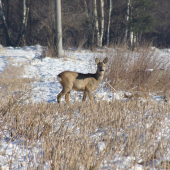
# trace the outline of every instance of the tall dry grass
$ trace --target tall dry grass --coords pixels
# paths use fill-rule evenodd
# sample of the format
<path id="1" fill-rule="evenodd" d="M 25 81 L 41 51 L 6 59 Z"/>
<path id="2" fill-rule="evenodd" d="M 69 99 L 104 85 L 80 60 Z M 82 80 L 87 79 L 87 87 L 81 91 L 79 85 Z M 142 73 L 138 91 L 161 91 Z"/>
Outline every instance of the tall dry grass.
<path id="1" fill-rule="evenodd" d="M 36 104 L 34 103 L 24 104 L 17 103 L 11 106 L 6 114 L 1 114 L 1 133 L 1 139 L 6 136 L 10 136 L 9 143 L 13 141 L 23 141 L 17 145 L 23 146 L 23 156 L 28 157 L 24 166 L 28 169 L 43 169 L 48 166 L 48 169 L 104 169 L 106 162 L 109 168 L 115 168 L 117 160 L 122 161 L 122 169 L 124 168 L 123 159 L 127 158 L 131 159 L 126 166 L 127 168 L 134 167 L 138 164 L 147 167 L 163 168 L 165 165 L 170 167 L 169 162 L 164 158 L 168 153 L 168 149 L 170 145 L 168 137 L 164 131 L 166 128 L 170 128 L 167 122 L 166 118 L 169 111 L 169 106 L 167 105 L 153 103 L 149 101 L 145 103 L 133 101 L 126 102 L 118 101 L 109 102 L 101 101 L 92 105 L 90 102 L 77 102 L 70 106 L 63 104 L 56 106 L 55 104 L 43 103 Z M 17 159 L 12 162 L 9 155 L 6 164 L 12 168 L 16 164 Z M 12 156 L 21 159 L 17 151 L 14 150 Z M 17 163 L 19 168 L 23 166 L 21 162 Z M 3 154 L 7 154 L 4 149 Z M 159 162 L 155 165 L 154 165 L 155 161 Z M 25 153 L 24 149 L 27 150 L 27 154 Z"/>
<path id="2" fill-rule="evenodd" d="M 0 98 L 0 143 L 1 147 L 0 151 L 0 155 L 4 157 L 4 165 L 10 169 L 18 169 L 22 168 L 27 169 L 87 169 L 91 170 L 106 169 L 134 169 L 136 165 L 141 166 L 145 169 L 151 168 L 164 169 L 170 168 L 170 163 L 167 157 L 170 145 L 169 134 L 170 125 L 169 124 L 170 108 L 168 104 L 161 102 L 156 102 L 148 99 L 147 101 L 133 100 L 126 101 L 124 100 L 114 100 L 110 102 L 99 100 L 101 101 L 94 103 L 88 102 L 77 102 L 73 103 L 69 106 L 64 103 L 57 105 L 53 103 L 33 103 L 29 97 L 31 93 L 31 88 L 28 84 L 28 80 L 22 79 L 11 67 L 0 75 L 1 94 L 4 98 Z M 126 72 L 121 65 L 126 65 L 128 60 L 124 60 L 122 51 L 122 59 L 120 63 L 118 59 L 113 59 L 115 66 L 120 70 L 113 68 L 114 77 L 111 79 L 115 88 L 120 87 L 115 83 L 120 83 L 121 87 L 125 87 L 124 83 L 129 86 L 127 82 L 128 78 L 128 74 L 121 75 Z M 11 148 L 11 143 L 13 146 L 10 153 L 8 148 Z M 4 141 L 8 144 L 3 148 Z"/>
<path id="3" fill-rule="evenodd" d="M 150 46 L 145 46 L 141 48 L 138 48 L 132 52 L 123 47 L 122 49 L 120 45 L 120 47 L 117 47 L 113 50 L 108 51 L 107 54 L 108 55 L 110 60 L 110 64 L 108 70 L 107 79 L 114 88 L 118 90 L 124 90 L 134 92 L 132 91 L 154 92 L 159 91 L 163 91 L 165 94 L 169 89 L 170 91 L 170 72 L 169 67 L 170 69 L 169 60 L 165 57 L 167 56 L 160 57 L 160 55 L 159 51 L 155 49 Z"/>

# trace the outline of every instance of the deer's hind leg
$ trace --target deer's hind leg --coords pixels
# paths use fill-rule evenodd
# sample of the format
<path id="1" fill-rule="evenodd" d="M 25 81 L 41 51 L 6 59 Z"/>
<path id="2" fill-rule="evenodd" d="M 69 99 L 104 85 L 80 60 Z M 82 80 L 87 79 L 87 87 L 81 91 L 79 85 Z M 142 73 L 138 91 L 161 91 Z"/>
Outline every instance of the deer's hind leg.
<path id="1" fill-rule="evenodd" d="M 60 103 L 61 102 L 61 98 L 65 95 L 65 101 L 68 102 L 69 102 L 70 91 L 71 91 L 73 84 L 68 81 L 67 82 L 67 83 L 60 82 L 60 84 L 61 84 L 63 88 L 61 92 L 57 95 L 57 102 Z"/>
<path id="2" fill-rule="evenodd" d="M 61 102 L 61 99 L 64 95 L 66 95 L 65 98 L 69 99 L 69 97 L 67 93 L 70 92 L 70 89 L 67 88 L 63 88 L 61 92 L 57 95 L 57 101 L 59 103 Z M 66 95 L 67 94 L 67 95 Z M 66 97 L 67 96 L 67 97 Z"/>
<path id="3" fill-rule="evenodd" d="M 65 95 L 65 100 L 68 104 L 69 103 L 70 91 L 68 91 Z"/>

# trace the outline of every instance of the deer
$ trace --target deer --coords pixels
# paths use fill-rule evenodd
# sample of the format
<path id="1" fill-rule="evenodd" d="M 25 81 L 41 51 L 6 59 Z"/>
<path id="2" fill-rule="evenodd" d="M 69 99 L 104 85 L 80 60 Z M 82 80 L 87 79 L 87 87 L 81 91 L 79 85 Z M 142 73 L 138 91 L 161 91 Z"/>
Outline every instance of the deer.
<path id="1" fill-rule="evenodd" d="M 71 90 L 80 91 L 84 92 L 83 96 L 82 101 L 85 101 L 88 94 L 90 100 L 92 101 L 93 99 L 92 95 L 92 91 L 96 90 L 101 82 L 102 82 L 106 68 L 106 63 L 108 62 L 108 58 L 106 57 L 102 62 L 97 58 L 96 57 L 95 62 L 97 65 L 97 70 L 95 74 L 90 73 L 86 74 L 70 71 L 65 71 L 61 73 L 57 76 L 57 80 L 58 80 L 62 87 L 62 91 L 57 95 L 57 102 L 59 103 L 61 102 L 61 98 L 65 95 L 65 100 L 68 104 L 69 102 L 70 92 Z"/>

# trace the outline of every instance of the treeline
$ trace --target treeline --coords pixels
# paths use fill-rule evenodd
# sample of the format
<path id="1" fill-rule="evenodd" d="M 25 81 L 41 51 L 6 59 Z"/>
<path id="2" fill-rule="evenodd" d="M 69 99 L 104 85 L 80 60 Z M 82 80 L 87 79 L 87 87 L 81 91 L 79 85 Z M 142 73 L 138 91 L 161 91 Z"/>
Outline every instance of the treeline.
<path id="1" fill-rule="evenodd" d="M 123 43 L 131 47 L 144 42 L 152 41 L 155 46 L 160 47 L 170 47 L 170 0 L 61 0 L 62 10 L 62 17 L 63 45 L 65 48 L 70 47 L 83 47 L 92 48 L 97 46 L 100 47 L 106 45 L 108 46 L 112 44 Z M 4 46 L 19 46 L 39 44 L 44 46 L 48 46 L 52 47 L 55 46 L 55 4 L 54 0 L 0 0 L 0 43 Z"/>

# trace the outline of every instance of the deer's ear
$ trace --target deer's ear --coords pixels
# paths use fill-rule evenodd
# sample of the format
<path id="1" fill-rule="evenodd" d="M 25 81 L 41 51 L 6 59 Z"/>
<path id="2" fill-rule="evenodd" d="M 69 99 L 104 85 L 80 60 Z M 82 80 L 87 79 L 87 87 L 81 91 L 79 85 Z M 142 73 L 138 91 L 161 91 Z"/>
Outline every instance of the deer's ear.
<path id="1" fill-rule="evenodd" d="M 101 61 L 97 58 L 95 60 L 96 65 L 97 64 Z"/>
<path id="2" fill-rule="evenodd" d="M 104 65 L 105 64 L 108 62 L 108 58 L 106 57 L 103 61 Z"/>

